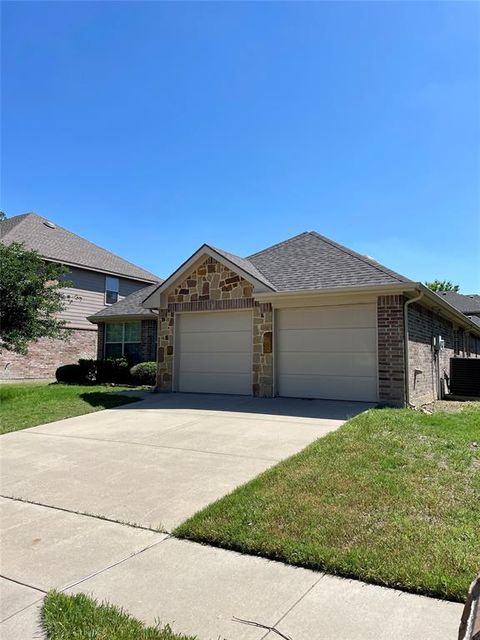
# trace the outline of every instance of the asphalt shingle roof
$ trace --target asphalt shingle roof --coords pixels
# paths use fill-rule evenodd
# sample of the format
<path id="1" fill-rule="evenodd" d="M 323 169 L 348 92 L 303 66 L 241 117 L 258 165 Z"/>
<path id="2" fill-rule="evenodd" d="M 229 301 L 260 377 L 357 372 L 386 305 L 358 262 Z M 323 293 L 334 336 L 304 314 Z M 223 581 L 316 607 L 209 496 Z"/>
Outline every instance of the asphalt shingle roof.
<path id="1" fill-rule="evenodd" d="M 411 281 L 399 274 L 381 265 L 372 259 L 361 255 L 313 231 L 303 233 L 252 255 L 247 258 L 267 279 L 276 290 L 280 291 L 390 284 Z"/>
<path id="2" fill-rule="evenodd" d="M 159 277 L 145 270 L 77 235 L 57 225 L 51 223 L 46 219 L 34 213 L 28 213 L 10 218 L 0 223 L 0 230 L 1 242 L 8 245 L 14 242 L 23 243 L 29 249 L 38 251 L 42 257 L 58 262 L 84 267 L 125 277 L 151 282 L 159 282 Z"/>
<path id="3" fill-rule="evenodd" d="M 245 258 L 240 257 L 213 246 L 208 245 L 215 251 L 240 268 L 244 271 L 269 287 L 273 289 L 275 288 L 268 280 L 255 266 L 253 262 Z"/>
<path id="4" fill-rule="evenodd" d="M 159 284 L 155 284 L 143 288 L 133 293 L 112 305 L 106 307 L 100 311 L 90 316 L 90 320 L 94 318 L 99 321 L 114 317 L 123 316 L 147 316 L 151 317 L 155 315 L 150 309 L 147 309 L 142 306 L 142 301 L 156 289 Z"/>
<path id="5" fill-rule="evenodd" d="M 461 294 L 451 291 L 441 291 L 436 293 L 447 302 L 466 315 L 473 314 L 480 314 L 480 294 Z"/>

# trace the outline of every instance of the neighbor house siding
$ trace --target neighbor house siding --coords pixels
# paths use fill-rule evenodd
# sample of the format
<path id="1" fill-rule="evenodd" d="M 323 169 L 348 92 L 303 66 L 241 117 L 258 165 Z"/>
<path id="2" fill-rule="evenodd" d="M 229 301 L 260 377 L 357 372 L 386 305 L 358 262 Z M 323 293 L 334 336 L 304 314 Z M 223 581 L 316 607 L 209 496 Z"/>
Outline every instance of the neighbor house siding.
<path id="1" fill-rule="evenodd" d="M 66 308 L 60 315 L 61 318 L 65 319 L 68 327 L 92 329 L 92 325 L 86 318 L 96 313 L 105 307 L 105 274 L 78 268 L 73 268 L 65 277 L 73 286 L 64 289 L 66 295 L 70 297 Z M 148 285 L 144 283 L 125 278 L 119 278 L 119 300 Z"/>

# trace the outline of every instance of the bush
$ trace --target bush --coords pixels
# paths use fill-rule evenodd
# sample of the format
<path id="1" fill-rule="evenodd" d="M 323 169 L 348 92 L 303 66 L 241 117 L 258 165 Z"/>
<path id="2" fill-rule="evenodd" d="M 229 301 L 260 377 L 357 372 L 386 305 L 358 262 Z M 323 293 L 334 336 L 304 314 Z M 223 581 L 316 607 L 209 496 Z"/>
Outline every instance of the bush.
<path id="1" fill-rule="evenodd" d="M 58 367 L 56 371 L 56 381 L 63 383 L 77 383 L 82 382 L 82 370 L 79 364 L 69 364 Z"/>
<path id="2" fill-rule="evenodd" d="M 97 368 L 96 378 L 97 382 L 123 383 L 127 384 L 131 383 L 130 369 L 130 365 L 127 359 L 123 357 L 118 357 L 96 362 Z"/>
<path id="3" fill-rule="evenodd" d="M 138 384 L 151 385 L 155 385 L 156 379 L 156 362 L 148 361 L 137 364 L 130 369 L 130 374 L 134 382 Z"/>
<path id="4" fill-rule="evenodd" d="M 86 382 L 96 382 L 98 375 L 98 363 L 99 361 L 91 359 L 80 359 L 78 362 L 78 366 L 80 367 L 82 380 Z"/>

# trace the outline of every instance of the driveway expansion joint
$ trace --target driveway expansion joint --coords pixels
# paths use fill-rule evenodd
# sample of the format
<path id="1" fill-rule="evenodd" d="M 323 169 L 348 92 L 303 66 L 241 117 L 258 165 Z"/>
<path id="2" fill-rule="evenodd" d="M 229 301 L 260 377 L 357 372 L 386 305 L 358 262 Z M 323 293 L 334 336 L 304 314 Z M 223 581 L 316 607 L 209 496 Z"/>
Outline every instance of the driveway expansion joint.
<path id="1" fill-rule="evenodd" d="M 116 444 L 132 446 L 138 446 L 159 449 L 165 449 L 179 451 L 184 451 L 206 455 L 226 456 L 236 458 L 252 460 L 258 460 L 267 462 L 278 463 L 281 459 L 267 457 L 251 456 L 247 455 L 216 451 L 208 451 L 195 449 L 184 447 L 176 447 L 169 445 L 160 445 L 135 441 L 124 441 L 83 436 L 49 433 L 40 431 L 27 433 L 24 430 L 23 435 L 31 435 L 73 439 L 78 440 L 84 440 L 98 442 L 102 442 L 110 444 Z M 180 428 L 187 425 L 182 425 L 177 428 Z M 173 429 L 167 431 L 169 432 L 173 430 Z"/>
<path id="2" fill-rule="evenodd" d="M 31 500 L 22 497 L 0 494 L 0 498 L 37 506 L 45 508 L 72 514 L 104 521 L 122 526 L 133 528 L 159 534 L 160 535 L 170 535 L 170 533 L 164 530 L 155 529 L 141 525 L 123 521 L 117 520 L 101 515 L 78 511 L 73 510 L 53 505 Z"/>

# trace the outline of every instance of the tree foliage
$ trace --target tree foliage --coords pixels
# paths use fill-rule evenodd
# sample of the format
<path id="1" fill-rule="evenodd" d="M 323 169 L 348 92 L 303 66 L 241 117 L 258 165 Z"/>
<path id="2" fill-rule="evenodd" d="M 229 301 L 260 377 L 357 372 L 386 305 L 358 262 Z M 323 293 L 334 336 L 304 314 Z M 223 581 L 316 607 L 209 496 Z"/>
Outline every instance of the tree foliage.
<path id="1" fill-rule="evenodd" d="M 456 284 L 454 284 L 450 281 L 444 280 L 443 281 L 439 280 L 435 280 L 431 282 L 425 282 L 426 286 L 433 291 L 437 292 L 442 291 L 449 291 L 458 292 L 460 287 Z"/>
<path id="2" fill-rule="evenodd" d="M 0 243 L 0 350 L 6 349 L 21 354 L 27 354 L 29 344 L 45 337 L 52 338 L 68 339 L 70 332 L 65 326 L 65 322 L 57 317 L 58 313 L 64 310 L 71 299 L 61 289 L 72 284 L 63 279 L 68 270 L 61 265 L 45 262 L 37 252 L 25 249 L 22 244 L 13 243 L 7 246 Z"/>

